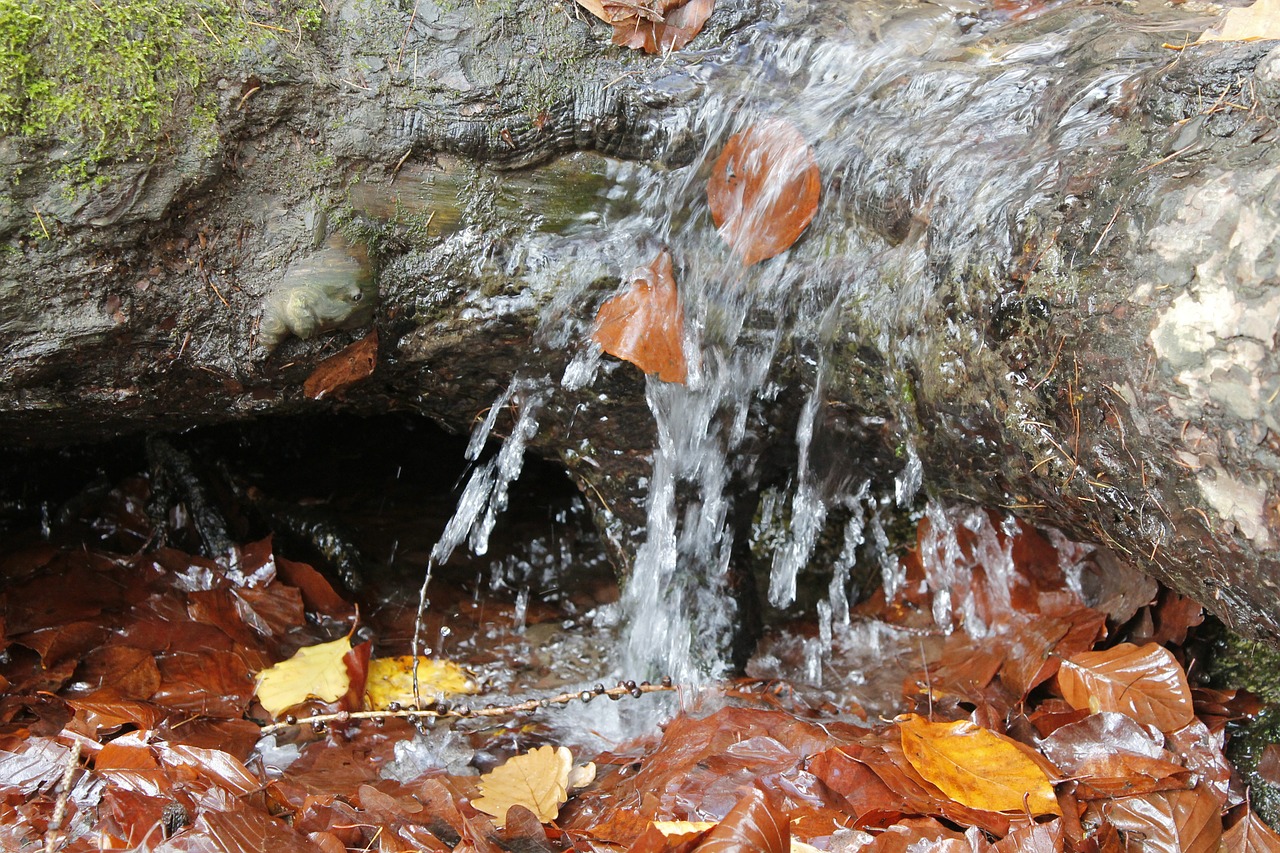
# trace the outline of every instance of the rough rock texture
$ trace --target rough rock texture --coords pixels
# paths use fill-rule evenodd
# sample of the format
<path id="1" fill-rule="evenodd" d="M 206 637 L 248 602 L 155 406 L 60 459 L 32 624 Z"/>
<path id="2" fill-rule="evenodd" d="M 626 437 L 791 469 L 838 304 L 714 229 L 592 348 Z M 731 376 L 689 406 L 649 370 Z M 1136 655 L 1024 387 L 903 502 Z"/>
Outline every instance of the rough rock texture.
<path id="1" fill-rule="evenodd" d="M 16 174 L 0 202 L 1 441 L 39 447 L 280 413 L 415 410 L 465 432 L 522 376 L 506 404 L 516 412 L 532 393 L 545 396 L 530 446 L 565 463 L 621 556 L 638 540 L 655 436 L 644 380 L 631 366 L 605 361 L 589 384 L 559 383 L 584 346 L 596 307 L 616 290 L 645 241 L 674 244 L 692 281 L 707 229 L 695 181 L 708 142 L 723 136 L 750 90 L 753 110 L 792 111 L 824 169 L 824 209 L 791 255 L 747 275 L 795 283 L 745 307 L 741 331 L 717 330 L 714 287 L 687 295 L 704 340 L 775 353 L 754 395 L 725 408 L 744 436 L 732 452 L 733 481 L 745 490 L 794 478 L 801 456 L 829 497 L 866 479 L 886 491 L 917 454 L 932 492 L 1000 506 L 1100 542 L 1209 605 L 1234 627 L 1278 640 L 1280 440 L 1276 335 L 1280 314 L 1280 155 L 1274 141 L 1280 108 L 1280 56 L 1273 43 L 1203 46 L 1176 55 L 1159 45 L 1171 36 L 1102 10 L 1062 10 L 1016 25 L 946 8 L 891 9 L 857 2 L 814 23 L 800 10 L 722 3 L 692 51 L 663 60 L 611 48 L 608 31 L 567 4 L 438 3 L 337 2 L 317 40 L 292 42 L 218 78 L 218 146 L 168 138 L 151 161 L 103 163 L 101 186 L 69 188 L 54 173 L 68 146 L 0 140 L 0 160 Z M 334 234 L 366 247 L 378 290 L 379 364 L 373 376 L 323 400 L 308 400 L 301 386 L 317 363 L 365 333 L 357 328 L 264 346 L 259 323 L 287 273 L 321 261 Z M 676 193 L 654 235 L 636 230 L 651 179 Z M 816 439 L 802 455 L 793 436 L 810 399 Z"/>

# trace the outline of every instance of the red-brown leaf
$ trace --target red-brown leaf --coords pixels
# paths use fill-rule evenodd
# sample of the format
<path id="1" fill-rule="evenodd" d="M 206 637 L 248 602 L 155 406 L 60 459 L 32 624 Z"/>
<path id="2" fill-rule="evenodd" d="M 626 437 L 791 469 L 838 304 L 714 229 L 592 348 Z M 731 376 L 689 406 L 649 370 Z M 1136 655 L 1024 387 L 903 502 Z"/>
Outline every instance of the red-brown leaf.
<path id="1" fill-rule="evenodd" d="M 710 829 L 694 829 L 688 832 L 665 833 L 650 821 L 645 829 L 627 849 L 627 853 L 693 853 Z"/>
<path id="2" fill-rule="evenodd" d="M 719 824 L 711 829 L 697 849 L 700 853 L 785 853 L 789 850 L 790 840 L 788 817 L 770 806 L 763 792 L 754 788 L 735 805 Z"/>
<path id="3" fill-rule="evenodd" d="M 1280 853 L 1280 835 L 1261 820 L 1246 805 L 1244 817 L 1223 833 L 1222 846 L 1224 853 Z"/>
<path id="4" fill-rule="evenodd" d="M 308 564 L 277 557 L 276 564 L 280 578 L 298 589 L 307 608 L 331 616 L 345 616 L 351 612 L 353 606 L 342 598 L 324 576 Z"/>
<path id="5" fill-rule="evenodd" d="M 672 269 L 672 259 L 669 251 L 664 249 L 649 267 L 635 270 L 631 287 L 625 292 L 606 301 L 599 310 L 592 337 L 607 353 L 635 364 L 645 373 L 655 373 L 664 382 L 685 383 L 687 367 L 683 351 L 683 314 Z"/>
<path id="6" fill-rule="evenodd" d="M 713 220 L 722 237 L 748 266 L 777 255 L 791 246 L 805 230 L 816 213 L 820 195 L 820 176 L 813 152 L 797 128 L 783 119 L 768 119 L 730 137 L 714 166 L 708 186 L 708 199 Z"/>
<path id="7" fill-rule="evenodd" d="M 320 399 L 328 395 L 337 394 L 372 374 L 377 363 L 378 347 L 378 335 L 376 327 L 366 336 L 320 362 L 303 383 L 304 395 L 311 399 Z"/>
<path id="8" fill-rule="evenodd" d="M 1041 751 L 1067 776 L 1078 781 L 1077 796 L 1081 799 L 1121 796 L 1188 787 L 1190 771 L 1175 761 L 1175 756 L 1165 751 L 1144 728 L 1127 715 L 1105 711 L 1059 728 L 1040 744 Z"/>
<path id="9" fill-rule="evenodd" d="M 606 18 L 614 28 L 613 44 L 656 54 L 681 49 L 697 36 L 713 10 L 715 0 L 692 0 L 663 3 L 666 8 L 661 14 L 645 14 L 645 4 L 607 2 L 602 3 Z M 619 9 L 626 10 L 621 15 Z"/>
<path id="10" fill-rule="evenodd" d="M 1217 850 L 1222 834 L 1222 824 L 1218 799 L 1202 785 L 1192 790 L 1154 793 L 1111 801 L 1105 808 L 1106 815 L 1117 828 L 1142 837 L 1144 849 L 1158 853 L 1212 853 Z"/>
<path id="11" fill-rule="evenodd" d="M 1153 643 L 1141 647 L 1123 643 L 1108 650 L 1082 653 L 1063 661 L 1057 676 L 1062 695 L 1073 707 L 1126 713 L 1140 723 L 1153 725 L 1163 731 L 1174 731 L 1192 722 L 1193 712 L 1191 693 L 1183 669 L 1167 650 Z"/>
<path id="12" fill-rule="evenodd" d="M 305 837 L 281 822 L 270 817 L 266 812 L 241 806 L 231 811 L 205 811 L 183 835 L 184 845 L 181 849 L 192 851 L 215 850 L 224 853 L 320 853 L 321 849 Z"/>
<path id="13" fill-rule="evenodd" d="M 995 843 L 992 848 L 992 853 L 1064 853 L 1064 833 L 1062 820 L 1054 820 L 1044 824 L 1026 824 L 1015 828 L 1006 836 Z"/>
<path id="14" fill-rule="evenodd" d="M 152 652 L 124 644 L 115 644 L 97 648 L 86 656 L 77 672 L 78 680 L 87 684 L 93 689 L 108 688 L 119 698 L 146 700 L 160 687 L 161 677 Z"/>

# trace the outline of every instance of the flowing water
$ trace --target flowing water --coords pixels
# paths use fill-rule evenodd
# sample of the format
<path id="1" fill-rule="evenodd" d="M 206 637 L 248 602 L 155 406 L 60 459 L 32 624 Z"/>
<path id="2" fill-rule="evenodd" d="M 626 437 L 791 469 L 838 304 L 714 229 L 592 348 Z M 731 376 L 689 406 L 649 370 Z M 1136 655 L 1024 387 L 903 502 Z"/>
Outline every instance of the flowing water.
<path id="1" fill-rule="evenodd" d="M 816 683 L 835 634 L 849 630 L 849 574 L 860 561 L 872 561 L 890 594 L 903 580 L 886 531 L 887 514 L 914 506 L 926 473 L 904 426 L 897 480 L 875 488 L 864 474 L 816 459 L 828 383 L 839 380 L 831 359 L 844 318 L 855 314 L 880 351 L 918 356 L 912 330 L 943 279 L 959 283 L 956 299 L 988 300 L 990 293 L 965 291 L 966 271 L 1008 264 L 1021 247 L 1010 245 L 1017 227 L 1055 199 L 1071 204 L 1073 176 L 1132 142 L 1120 132 L 1135 83 L 1170 61 L 1162 41 L 1176 41 L 1187 28 L 1171 10 L 1123 12 L 1083 3 L 1013 5 L 1002 15 L 958 0 L 942 3 L 787 3 L 776 18 L 737 34 L 737 44 L 671 58 L 670 86 L 698 86 L 704 93 L 688 122 L 705 142 L 694 163 L 668 172 L 626 162 L 609 164 L 610 189 L 572 238 L 607 243 L 623 271 L 646 267 L 664 245 L 672 251 L 685 317 L 684 349 L 690 365 L 687 385 L 647 379 L 646 398 L 657 428 L 648 487 L 647 525 L 623 596 L 624 637 L 616 671 L 635 678 L 666 674 L 689 684 L 725 675 L 736 608 L 726 590 L 737 511 L 754 512 L 755 493 L 743 488 L 756 471 L 755 407 L 778 396 L 780 369 L 806 390 L 793 430 L 795 469 L 760 511 L 786 523 L 775 538 L 767 600 L 778 609 L 795 602 L 799 575 L 829 519 L 845 519 L 828 595 L 817 608 L 820 631 L 802 651 L 806 676 Z M 774 117 L 787 120 L 809 140 L 823 180 L 819 214 L 793 249 L 744 270 L 712 224 L 705 191 L 711 167 L 730 135 Z M 438 564 L 464 543 L 482 555 L 541 409 L 560 389 L 589 389 L 600 371 L 618 368 L 592 344 L 581 348 L 562 377 L 517 375 L 474 433 L 469 458 L 477 459 L 503 406 L 518 410 L 517 425 L 495 458 L 476 467 L 432 559 Z M 530 273 L 530 288 L 559 287 L 545 315 L 544 338 L 553 345 L 586 341 L 581 319 L 565 308 L 591 299 L 562 272 Z M 927 565 L 939 623 L 973 616 L 950 593 L 961 560 L 953 553 Z M 983 342 L 955 328 L 954 353 L 976 350 Z M 942 360 L 936 370 L 961 382 L 960 364 Z M 938 536 L 952 523 L 934 506 L 929 511 Z M 522 259 L 538 254 L 541 244 L 531 237 Z M 988 566 L 1004 566 L 1008 555 L 990 554 Z"/>

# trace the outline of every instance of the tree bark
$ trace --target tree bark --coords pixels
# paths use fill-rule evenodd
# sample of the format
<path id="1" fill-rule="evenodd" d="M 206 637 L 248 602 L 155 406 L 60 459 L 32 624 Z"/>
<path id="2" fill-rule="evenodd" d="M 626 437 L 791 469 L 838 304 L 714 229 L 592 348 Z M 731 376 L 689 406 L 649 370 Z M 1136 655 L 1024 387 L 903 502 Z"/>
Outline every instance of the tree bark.
<path id="1" fill-rule="evenodd" d="M 5 139 L 0 155 L 16 176 L 1 207 L 0 441 L 44 447 L 281 413 L 416 410 L 457 431 L 467 431 L 518 375 L 558 379 L 587 342 L 595 309 L 627 279 L 626 250 L 644 235 L 611 233 L 592 213 L 627 187 L 615 159 L 658 171 L 704 168 L 735 85 L 783 78 L 764 100 L 785 111 L 789 96 L 817 104 L 801 128 L 815 144 L 823 171 L 824 210 L 778 274 L 817 283 L 748 318 L 738 346 L 786 328 L 769 375 L 780 391 L 750 398 L 734 476 L 744 489 L 797 476 L 796 430 L 806 400 L 819 401 L 806 465 L 828 497 L 866 479 L 889 491 L 912 455 L 921 459 L 929 493 L 997 506 L 1103 544 L 1208 606 L 1237 630 L 1280 641 L 1274 591 L 1280 580 L 1280 367 L 1274 347 L 1280 312 L 1280 157 L 1273 140 L 1280 109 L 1280 54 L 1273 43 L 1210 45 L 1174 52 L 1118 14 L 1066 10 L 1000 29 L 945 56 L 876 54 L 891 25 L 920 27 L 923 41 L 974 24 L 948 9 L 889 22 L 871 36 L 855 25 L 806 42 L 804 63 L 752 46 L 797 30 L 773 8 L 722 4 L 688 56 L 648 57 L 610 47 L 608 30 L 565 4 L 382 6 L 376 21 L 337 3 L 321 38 L 220 78 L 217 146 L 174 137 L 151 161 L 103 164 L 104 184 L 70 194 L 55 170 L 64 149 Z M 560 388 L 544 403 L 532 448 L 562 460 L 596 510 L 601 529 L 623 556 L 643 537 L 645 489 L 655 438 L 645 379 L 630 365 L 608 364 L 586 388 Z M 319 362 L 372 329 L 380 341 L 373 375 L 313 400 L 302 387 Z M 868 85 L 841 102 L 822 103 L 827 43 L 865 51 Z M 1072 60 L 1008 65 L 974 56 L 1022 45 Z M 377 282 L 372 320 L 331 302 L 362 290 L 365 275 Z"/>

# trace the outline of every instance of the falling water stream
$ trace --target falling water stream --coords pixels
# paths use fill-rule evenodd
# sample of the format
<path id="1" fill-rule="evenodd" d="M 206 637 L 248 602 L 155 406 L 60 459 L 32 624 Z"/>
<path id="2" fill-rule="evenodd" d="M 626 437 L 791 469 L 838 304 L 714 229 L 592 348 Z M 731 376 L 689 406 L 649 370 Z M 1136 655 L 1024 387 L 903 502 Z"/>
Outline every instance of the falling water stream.
<path id="1" fill-rule="evenodd" d="M 1169 62 L 1163 43 L 1185 27 L 1170 10 L 1126 12 L 1079 2 L 1021 7 L 1022 20 L 980 11 L 976 3 L 784 3 L 776 20 L 752 25 L 734 50 L 670 57 L 672 85 L 699 87 L 704 94 L 688 121 L 705 143 L 692 164 L 668 171 L 618 161 L 607 166 L 611 186 L 595 216 L 572 236 L 609 244 L 623 274 L 648 265 L 661 247 L 670 248 L 683 304 L 689 379 L 683 386 L 647 377 L 646 398 L 657 430 L 647 497 L 647 524 L 623 593 L 624 637 L 614 666 L 629 678 L 666 674 L 690 684 L 724 676 L 736 608 L 726 589 L 738 502 L 757 499 L 741 486 L 755 470 L 752 407 L 776 397 L 781 363 L 807 392 L 794 427 L 795 467 L 773 509 L 787 529 L 775 544 L 767 600 L 784 608 L 797 598 L 797 579 L 829 517 L 846 518 L 829 594 L 818 607 L 819 636 L 805 652 L 806 669 L 815 679 L 834 632 L 848 628 L 848 577 L 856 562 L 872 560 L 890 593 L 903 581 L 885 531 L 885 514 L 913 506 L 925 475 L 908 432 L 901 434 L 901 471 L 882 495 L 862 473 L 816 461 L 826 388 L 833 379 L 831 353 L 845 311 L 871 318 L 880 351 L 912 354 L 914 324 L 943 279 L 964 281 L 967 268 L 1007 264 L 1019 248 L 1009 244 L 1017 226 L 1054 198 L 1072 199 L 1071 178 L 1090 161 L 1129 144 L 1118 131 L 1131 84 Z M 705 190 L 711 166 L 730 135 L 772 117 L 794 124 L 811 144 L 823 181 L 819 212 L 797 245 L 744 271 L 711 222 Z M 517 423 L 495 457 L 475 467 L 431 560 L 438 565 L 464 543 L 481 555 L 538 422 L 539 409 L 563 390 L 589 389 L 602 370 L 626 369 L 585 341 L 584 318 L 563 307 L 593 299 L 565 268 L 531 263 L 530 286 L 558 288 L 542 332 L 553 345 L 573 340 L 580 348 L 562 377 L 517 374 L 474 433 L 468 457 L 477 461 L 503 407 L 518 410 Z M 935 610 L 940 620 L 966 607 L 949 592 L 957 558 L 932 563 Z M 955 329 L 957 353 L 982 346 Z M 931 506 L 935 532 L 953 522 Z M 533 236 L 523 250 L 526 261 L 543 250 Z M 956 364 L 941 363 L 937 370 L 960 381 Z"/>

